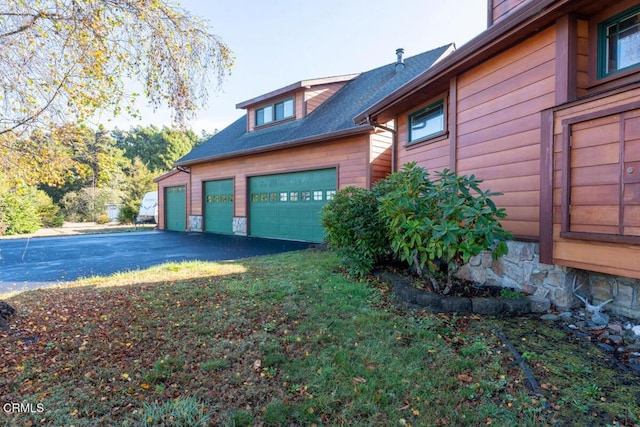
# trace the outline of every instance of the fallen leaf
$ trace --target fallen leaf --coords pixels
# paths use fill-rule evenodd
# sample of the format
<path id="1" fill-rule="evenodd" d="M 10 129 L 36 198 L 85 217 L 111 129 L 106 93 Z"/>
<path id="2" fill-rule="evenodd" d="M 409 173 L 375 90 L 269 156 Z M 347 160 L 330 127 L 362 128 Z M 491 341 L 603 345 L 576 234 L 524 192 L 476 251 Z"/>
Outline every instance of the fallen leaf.
<path id="1" fill-rule="evenodd" d="M 352 381 L 357 384 L 360 383 L 366 383 L 367 381 L 366 379 L 359 377 L 354 377 Z"/>
<path id="2" fill-rule="evenodd" d="M 468 383 L 473 381 L 473 379 L 471 376 L 464 374 L 459 374 L 457 377 L 457 379 L 461 381 L 466 382 Z"/>
<path id="3" fill-rule="evenodd" d="M 256 359 L 253 364 L 253 370 L 257 372 L 260 371 L 261 367 L 261 361 L 260 359 Z"/>

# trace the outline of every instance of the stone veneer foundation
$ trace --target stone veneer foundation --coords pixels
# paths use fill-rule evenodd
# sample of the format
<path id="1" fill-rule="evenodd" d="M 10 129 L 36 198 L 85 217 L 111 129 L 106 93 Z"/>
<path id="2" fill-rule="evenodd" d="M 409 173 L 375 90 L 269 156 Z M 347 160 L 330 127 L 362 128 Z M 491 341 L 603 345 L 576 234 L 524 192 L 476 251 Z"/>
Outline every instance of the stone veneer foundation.
<path id="1" fill-rule="evenodd" d="M 548 298 L 559 309 L 575 308 L 583 304 L 573 293 L 573 285 L 579 288 L 580 295 L 591 299 L 592 304 L 598 304 L 613 298 L 603 309 L 635 319 L 640 319 L 640 280 L 624 277 L 614 276 L 555 265 L 543 264 L 539 262 L 539 243 L 508 241 L 509 253 L 494 262 L 490 253 L 486 252 L 474 257 L 458 271 L 457 275 L 461 278 L 483 284 L 515 289 L 526 293 Z"/>

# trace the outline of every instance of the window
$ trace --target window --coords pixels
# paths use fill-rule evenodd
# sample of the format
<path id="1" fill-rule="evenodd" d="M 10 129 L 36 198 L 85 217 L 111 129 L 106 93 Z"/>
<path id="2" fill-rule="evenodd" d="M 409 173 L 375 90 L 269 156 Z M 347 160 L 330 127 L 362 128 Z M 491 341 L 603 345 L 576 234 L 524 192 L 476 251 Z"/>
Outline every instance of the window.
<path id="1" fill-rule="evenodd" d="M 441 100 L 425 108 L 414 113 L 409 116 L 409 142 L 412 143 L 444 132 L 444 102 Z"/>
<path id="2" fill-rule="evenodd" d="M 260 108 L 255 111 L 255 125 L 258 126 L 266 125 L 275 121 L 279 121 L 290 118 L 294 116 L 294 100 L 291 98 L 277 103 Z"/>
<path id="3" fill-rule="evenodd" d="M 313 200 L 316 201 L 322 201 L 323 199 L 323 191 L 321 190 L 317 191 L 313 191 Z"/>
<path id="4" fill-rule="evenodd" d="M 599 66 L 598 77 L 602 78 L 633 67 L 640 65 L 640 7 L 636 7 L 599 24 L 598 29 L 598 62 Z"/>
<path id="5" fill-rule="evenodd" d="M 336 192 L 335 190 L 329 190 L 327 191 L 326 192 L 326 200 L 333 200 L 335 196 Z"/>

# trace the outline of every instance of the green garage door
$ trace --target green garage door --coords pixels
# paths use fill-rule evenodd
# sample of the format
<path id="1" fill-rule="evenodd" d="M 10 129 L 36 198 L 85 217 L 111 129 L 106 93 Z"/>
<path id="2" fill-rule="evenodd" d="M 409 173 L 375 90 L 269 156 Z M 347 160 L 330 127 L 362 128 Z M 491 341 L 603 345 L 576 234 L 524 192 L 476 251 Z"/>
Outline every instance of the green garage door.
<path id="1" fill-rule="evenodd" d="M 250 234 L 254 236 L 318 242 L 323 241 L 324 233 L 320 220 L 320 210 L 334 196 L 336 189 L 336 169 L 325 169 L 320 170 L 255 177 L 249 179 L 250 207 Z"/>
<path id="2" fill-rule="evenodd" d="M 173 231 L 186 231 L 186 190 L 185 186 L 175 186 L 165 188 L 165 208 L 166 230 Z"/>
<path id="3" fill-rule="evenodd" d="M 231 179 L 204 182 L 204 231 L 215 233 L 233 233 L 232 227 L 234 210 L 233 195 L 233 180 Z"/>

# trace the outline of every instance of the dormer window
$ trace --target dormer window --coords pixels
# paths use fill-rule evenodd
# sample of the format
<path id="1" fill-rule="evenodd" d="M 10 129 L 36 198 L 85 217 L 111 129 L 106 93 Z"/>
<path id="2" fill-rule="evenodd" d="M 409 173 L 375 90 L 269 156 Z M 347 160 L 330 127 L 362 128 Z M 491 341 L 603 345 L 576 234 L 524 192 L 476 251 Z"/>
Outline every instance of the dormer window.
<path id="1" fill-rule="evenodd" d="M 264 106 L 255 110 L 255 125 L 260 126 L 294 117 L 294 99 L 292 98 L 272 104 Z"/>

